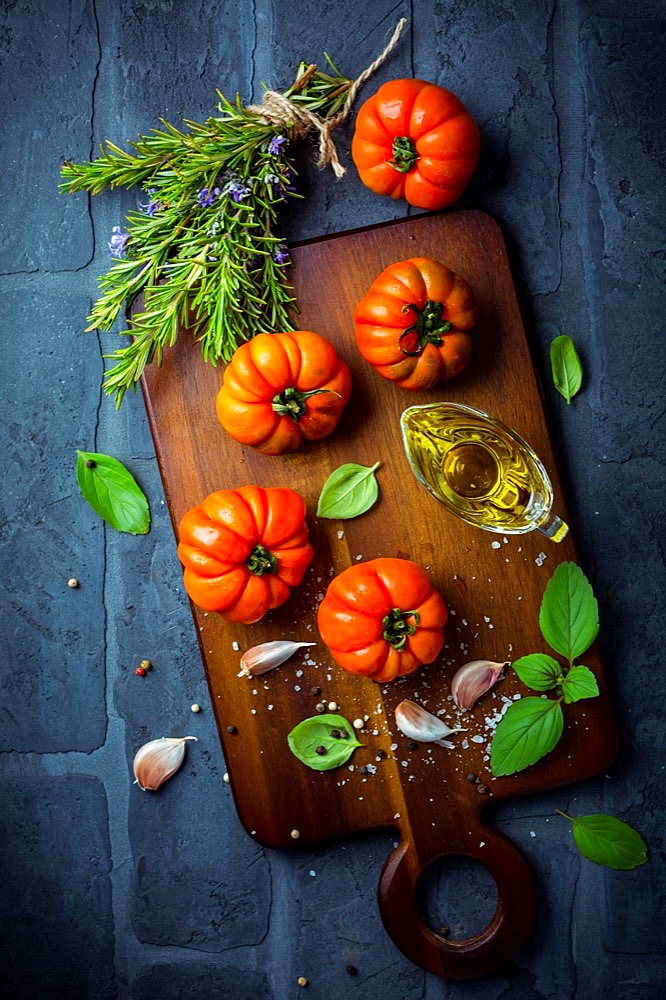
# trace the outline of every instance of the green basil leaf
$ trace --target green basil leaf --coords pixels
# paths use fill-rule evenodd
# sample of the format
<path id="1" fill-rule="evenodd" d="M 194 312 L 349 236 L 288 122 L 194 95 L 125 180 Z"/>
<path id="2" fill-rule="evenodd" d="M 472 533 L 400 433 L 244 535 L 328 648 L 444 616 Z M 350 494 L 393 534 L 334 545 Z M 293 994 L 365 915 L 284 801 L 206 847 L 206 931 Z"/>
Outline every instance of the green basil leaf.
<path id="1" fill-rule="evenodd" d="M 562 667 L 555 659 L 547 654 L 528 654 L 513 662 L 512 665 L 522 682 L 531 689 L 539 691 L 546 691 L 554 688 L 562 683 Z"/>
<path id="2" fill-rule="evenodd" d="M 568 671 L 564 680 L 561 686 L 565 703 L 569 704 L 584 699 L 598 696 L 599 692 L 597 681 L 592 671 L 587 667 L 583 665 L 575 665 Z"/>
<path id="3" fill-rule="evenodd" d="M 375 473 L 381 463 L 377 462 L 373 467 L 367 467 L 354 463 L 342 464 L 327 478 L 318 501 L 317 516 L 333 519 L 346 519 L 356 517 L 370 509 L 378 498 L 379 491 Z"/>
<path id="4" fill-rule="evenodd" d="M 510 775 L 526 768 L 537 761 L 551 751 L 560 739 L 563 729 L 563 714 L 559 700 L 536 697 L 526 697 L 512 704 L 499 723 L 495 731 L 491 747 L 491 770 L 494 776 Z"/>
<path id="5" fill-rule="evenodd" d="M 570 663 L 590 646 L 596 637 L 599 629 L 598 606 L 589 582 L 580 568 L 575 563 L 565 562 L 558 566 L 546 587 L 539 614 L 539 624 L 543 637 L 554 650 L 567 658 Z"/>
<path id="6" fill-rule="evenodd" d="M 574 840 L 579 851 L 588 859 L 598 864 L 617 870 L 631 870 L 647 861 L 647 847 L 641 836 L 628 824 L 614 817 L 603 814 L 595 814 L 574 818 L 558 810 L 556 811 L 571 822 Z"/>
<path id="7" fill-rule="evenodd" d="M 581 363 L 575 347 L 570 337 L 566 335 L 555 337 L 550 346 L 550 354 L 552 377 L 555 388 L 566 400 L 568 405 L 572 397 L 581 389 L 583 372 Z"/>
<path id="8" fill-rule="evenodd" d="M 354 728 L 344 717 L 334 714 L 324 714 L 302 720 L 287 736 L 288 745 L 295 756 L 310 768 L 321 771 L 333 769 L 345 763 L 356 748 L 363 745 L 356 739 Z"/>
<path id="9" fill-rule="evenodd" d="M 150 525 L 150 513 L 147 499 L 130 472 L 115 458 L 102 454 L 77 451 L 76 477 L 83 497 L 100 517 L 116 530 L 136 534 L 143 534 L 148 532 Z"/>

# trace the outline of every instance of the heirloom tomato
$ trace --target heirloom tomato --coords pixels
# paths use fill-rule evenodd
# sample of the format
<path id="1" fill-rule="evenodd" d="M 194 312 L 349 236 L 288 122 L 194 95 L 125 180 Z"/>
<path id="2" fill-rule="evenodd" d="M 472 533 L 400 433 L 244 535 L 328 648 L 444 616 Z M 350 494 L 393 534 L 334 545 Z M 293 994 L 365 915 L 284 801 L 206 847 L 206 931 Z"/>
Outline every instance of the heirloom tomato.
<path id="1" fill-rule="evenodd" d="M 395 198 L 404 198 L 415 207 L 431 210 L 443 209 L 459 198 L 465 189 L 478 163 L 480 147 L 479 130 L 470 113 L 456 96 L 440 86 L 418 79 L 400 79 L 386 83 L 361 106 L 357 116 L 351 150 L 361 181 L 373 192 Z"/>
<path id="2" fill-rule="evenodd" d="M 360 353 L 381 375 L 408 390 L 430 389 L 438 382 L 452 378 L 464 369 L 470 358 L 472 347 L 471 330 L 478 321 L 478 311 L 472 291 L 466 281 L 443 264 L 430 259 L 417 257 L 392 264 L 375 279 L 366 295 L 357 305 L 354 315 L 356 340 Z"/>
<path id="3" fill-rule="evenodd" d="M 399 558 L 379 558 L 367 562 L 354 564 L 332 580 L 318 609 L 318 626 L 320 634 L 335 661 L 350 674 L 366 676 L 376 681 L 385 682 L 413 672 L 421 665 L 433 662 L 443 644 L 444 628 L 448 615 L 443 601 L 425 570 L 413 562 Z"/>
<path id="4" fill-rule="evenodd" d="M 304 440 L 318 440 L 333 432 L 351 395 L 351 377 L 348 367 L 338 356 L 332 344 L 315 332 L 299 330 L 291 333 L 260 334 L 238 348 L 225 371 L 222 386 L 217 394 L 216 408 L 219 421 L 232 438 L 265 454 L 275 455 L 294 451 Z"/>
<path id="5" fill-rule="evenodd" d="M 249 485 L 234 489 L 224 489 L 211 494 L 184 515 L 180 523 L 178 555 L 184 567 L 184 587 L 194 604 L 205 610 L 217 612 L 230 621 L 247 624 L 258 621 L 270 610 L 284 603 L 290 595 L 290 589 L 300 583 L 314 555 L 305 518 L 305 505 L 299 494 L 288 488 L 265 488 Z"/>

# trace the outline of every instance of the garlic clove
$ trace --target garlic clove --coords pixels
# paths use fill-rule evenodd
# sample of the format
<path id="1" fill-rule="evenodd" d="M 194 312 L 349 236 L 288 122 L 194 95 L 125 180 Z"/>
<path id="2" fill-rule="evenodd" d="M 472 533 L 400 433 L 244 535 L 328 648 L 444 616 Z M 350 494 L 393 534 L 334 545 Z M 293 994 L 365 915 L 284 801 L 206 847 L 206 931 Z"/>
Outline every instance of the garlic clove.
<path id="1" fill-rule="evenodd" d="M 242 655 L 240 663 L 241 669 L 238 676 L 254 677 L 269 672 L 289 659 L 299 648 L 313 646 L 317 644 L 312 642 L 297 642 L 286 640 L 276 640 L 263 643 L 249 649 Z"/>
<path id="2" fill-rule="evenodd" d="M 163 737 L 144 744 L 137 752 L 135 756 L 133 766 L 136 782 L 142 790 L 156 790 L 166 781 L 175 774 L 182 764 L 185 756 L 185 742 L 189 740 L 197 740 L 192 735 L 181 738 L 169 738 Z"/>
<path id="3" fill-rule="evenodd" d="M 464 730 L 457 728 L 451 728 L 445 722 L 416 703 L 409 700 L 404 700 L 395 708 L 395 715 L 396 723 L 401 732 L 410 739 L 420 742 L 435 742 L 452 749 L 454 745 L 448 741 L 444 737 Z"/>
<path id="4" fill-rule="evenodd" d="M 463 665 L 455 674 L 451 683 L 451 693 L 455 703 L 462 710 L 470 709 L 478 700 L 494 686 L 508 663 L 485 660 L 474 660 Z"/>

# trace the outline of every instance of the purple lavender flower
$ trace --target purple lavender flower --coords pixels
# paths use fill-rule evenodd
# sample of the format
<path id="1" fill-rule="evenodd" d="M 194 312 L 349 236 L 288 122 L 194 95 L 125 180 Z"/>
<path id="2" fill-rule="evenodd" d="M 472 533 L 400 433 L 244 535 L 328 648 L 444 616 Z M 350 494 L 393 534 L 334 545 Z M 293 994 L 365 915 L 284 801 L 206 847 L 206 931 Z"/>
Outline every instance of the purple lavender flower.
<path id="1" fill-rule="evenodd" d="M 118 225 L 112 228 L 112 236 L 110 241 L 108 244 L 113 256 L 120 258 L 124 257 L 126 252 L 126 246 L 129 239 L 129 233 L 122 231 L 121 227 Z"/>
<path id="2" fill-rule="evenodd" d="M 225 187 L 224 192 L 226 195 L 230 195 L 235 203 L 238 203 L 244 199 L 251 191 L 250 187 L 244 185 L 236 181 L 230 181 Z"/>
<path id="3" fill-rule="evenodd" d="M 197 198 L 199 205 L 203 208 L 211 206 L 215 200 L 221 194 L 221 190 L 218 186 L 213 188 L 204 188 L 199 191 Z"/>
<path id="4" fill-rule="evenodd" d="M 289 253 L 287 247 L 284 245 L 280 245 L 277 249 L 273 257 L 274 261 L 279 265 L 284 265 L 290 263 Z"/>
<path id="5" fill-rule="evenodd" d="M 154 217 L 160 206 L 158 199 L 152 198 L 146 203 L 140 203 L 139 206 L 140 210 L 150 217 Z M 145 192 L 149 195 L 155 194 L 156 188 L 150 188 Z"/>
<path id="6" fill-rule="evenodd" d="M 272 138 L 269 143 L 268 148 L 269 153 L 276 156 L 281 155 L 281 147 L 288 142 L 288 138 L 282 135 L 277 135 Z"/>
<path id="7" fill-rule="evenodd" d="M 266 184 L 272 187 L 274 196 L 284 200 L 286 199 L 286 190 L 282 183 L 282 178 L 270 172 L 264 179 Z"/>

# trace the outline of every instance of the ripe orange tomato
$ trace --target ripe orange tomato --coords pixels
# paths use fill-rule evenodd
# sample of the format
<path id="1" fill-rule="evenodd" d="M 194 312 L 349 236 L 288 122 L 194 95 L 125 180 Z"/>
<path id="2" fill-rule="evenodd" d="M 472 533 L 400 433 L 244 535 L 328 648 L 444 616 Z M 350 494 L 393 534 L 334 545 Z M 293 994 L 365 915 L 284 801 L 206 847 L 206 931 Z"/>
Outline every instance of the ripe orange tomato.
<path id="1" fill-rule="evenodd" d="M 408 390 L 423 390 L 460 373 L 468 364 L 472 349 L 471 330 L 478 322 L 478 311 L 472 291 L 467 282 L 445 265 L 427 258 L 412 258 L 389 266 L 375 279 L 365 297 L 358 304 L 354 312 L 356 343 L 361 354 L 381 375 Z"/>
<path id="2" fill-rule="evenodd" d="M 237 349 L 225 371 L 216 402 L 217 416 L 224 429 L 236 440 L 266 454 L 275 455 L 294 451 L 304 440 L 319 440 L 334 431 L 351 394 L 351 377 L 348 367 L 338 356 L 332 344 L 316 332 L 300 330 L 290 333 L 259 334 Z"/>
<path id="3" fill-rule="evenodd" d="M 454 94 L 439 86 L 419 79 L 398 79 L 385 84 L 361 106 L 357 116 L 351 152 L 361 180 L 373 192 L 395 198 L 405 198 L 412 206 L 432 210 L 441 209 L 453 203 L 462 195 L 478 163 L 480 148 L 479 130 L 471 114 Z"/>
<path id="4" fill-rule="evenodd" d="M 349 673 L 368 677 L 376 681 L 385 682 L 411 673 L 423 664 L 432 663 L 443 645 L 444 629 L 448 614 L 444 603 L 425 570 L 411 561 L 399 558 L 380 558 L 363 563 L 357 563 L 346 569 L 332 580 L 318 610 L 318 627 L 322 638 L 337 663 Z"/>

